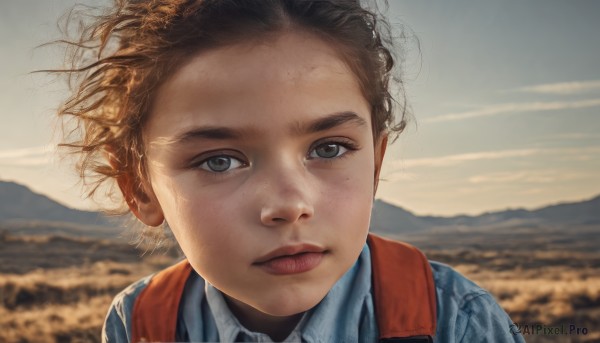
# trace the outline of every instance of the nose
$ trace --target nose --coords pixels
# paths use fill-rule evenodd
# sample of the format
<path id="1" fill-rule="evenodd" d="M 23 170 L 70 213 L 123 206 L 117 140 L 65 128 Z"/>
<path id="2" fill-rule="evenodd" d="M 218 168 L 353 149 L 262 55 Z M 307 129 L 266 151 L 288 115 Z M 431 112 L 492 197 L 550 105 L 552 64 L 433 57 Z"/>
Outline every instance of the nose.
<path id="1" fill-rule="evenodd" d="M 295 223 L 312 218 L 314 214 L 314 209 L 310 195 L 311 191 L 305 176 L 302 171 L 279 168 L 275 175 L 271 174 L 263 184 L 260 196 L 261 200 L 260 219 L 264 226 L 276 226 Z"/>

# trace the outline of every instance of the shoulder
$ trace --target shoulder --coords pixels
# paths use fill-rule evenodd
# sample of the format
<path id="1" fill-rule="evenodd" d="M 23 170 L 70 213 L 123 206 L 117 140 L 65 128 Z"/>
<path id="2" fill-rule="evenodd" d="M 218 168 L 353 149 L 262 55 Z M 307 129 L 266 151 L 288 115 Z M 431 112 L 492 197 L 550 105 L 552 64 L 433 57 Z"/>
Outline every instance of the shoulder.
<path id="1" fill-rule="evenodd" d="M 155 335 L 154 329 L 163 325 L 169 326 L 172 320 L 174 326 L 177 322 L 177 316 L 164 316 L 165 313 L 174 313 L 178 315 L 180 300 L 190 279 L 191 265 L 184 259 L 175 264 L 149 276 L 143 278 L 135 282 L 116 295 L 109 309 L 102 331 L 102 342 L 129 342 L 133 340 L 138 340 L 140 333 Z M 134 311 L 143 315 L 135 319 L 136 329 L 135 334 L 132 329 Z M 158 330 L 161 335 L 164 331 Z"/>
<path id="2" fill-rule="evenodd" d="M 434 261 L 429 261 L 436 287 L 436 292 L 446 300 L 456 304 L 457 306 L 462 307 L 471 300 L 478 297 L 489 295 L 489 293 L 448 265 Z"/>
<path id="3" fill-rule="evenodd" d="M 140 293 L 144 290 L 152 278 L 154 274 L 145 277 L 133 283 L 116 295 L 111 304 L 105 320 L 102 332 L 102 342 L 129 342 L 131 339 L 131 316 L 135 302 Z"/>
<path id="4" fill-rule="evenodd" d="M 498 304 L 491 294 L 449 266 L 435 261 L 430 261 L 433 276 L 436 289 L 437 315 L 437 324 L 436 341 L 443 342 L 461 342 L 482 341 L 505 342 L 524 342 L 521 335 L 513 335 L 510 330 L 512 322 L 507 314 Z"/>

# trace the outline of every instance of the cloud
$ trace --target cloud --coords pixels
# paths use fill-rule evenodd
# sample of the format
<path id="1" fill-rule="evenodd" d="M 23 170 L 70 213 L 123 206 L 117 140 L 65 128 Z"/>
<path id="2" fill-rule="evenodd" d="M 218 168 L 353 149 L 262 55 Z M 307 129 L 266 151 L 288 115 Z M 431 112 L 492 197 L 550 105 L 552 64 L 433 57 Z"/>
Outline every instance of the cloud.
<path id="1" fill-rule="evenodd" d="M 541 84 L 539 85 L 529 86 L 516 89 L 515 91 L 521 92 L 542 94 L 561 95 L 581 93 L 596 91 L 600 90 L 600 80 L 592 80 L 590 81 L 578 81 L 558 83 Z"/>
<path id="2" fill-rule="evenodd" d="M 498 172 L 472 176 L 467 181 L 474 184 L 495 183 L 505 184 L 508 183 L 531 183 L 544 184 L 558 182 L 563 182 L 567 180 L 579 179 L 588 177 L 591 175 L 580 172 L 568 172 L 556 170 L 521 170 L 523 171 L 503 172 Z"/>
<path id="3" fill-rule="evenodd" d="M 25 148 L 21 148 L 4 150 L 0 150 L 0 158 L 9 158 L 28 157 L 28 156 L 44 154 L 51 152 L 51 147 L 47 145 L 42 146 L 33 147 Z"/>
<path id="4" fill-rule="evenodd" d="M 600 106 L 600 98 L 592 99 L 573 101 L 540 102 L 522 103 L 516 103 L 496 104 L 482 107 L 477 109 L 466 111 L 446 114 L 424 119 L 423 122 L 439 122 L 456 121 L 481 117 L 485 117 L 522 112 L 554 111 L 558 110 L 573 109 L 587 108 Z"/>
<path id="5" fill-rule="evenodd" d="M 489 160 L 507 158 L 531 156 L 539 153 L 539 149 L 518 149 L 516 150 L 511 150 L 493 151 L 459 154 L 436 157 L 399 160 L 393 161 L 389 164 L 393 167 L 439 167 L 448 166 L 470 161 Z"/>
<path id="6" fill-rule="evenodd" d="M 0 150 L 0 165 L 9 166 L 39 166 L 48 164 L 52 162 L 53 152 L 53 148 L 48 145 L 40 146 L 35 147 Z"/>
<path id="7" fill-rule="evenodd" d="M 434 157 L 410 159 L 402 159 L 391 161 L 389 165 L 391 173 L 400 168 L 423 167 L 442 167 L 456 165 L 467 162 L 494 160 L 512 158 L 527 157 L 537 155 L 550 155 L 559 157 L 564 156 L 570 159 L 588 159 L 592 156 L 597 156 L 600 152 L 600 146 L 590 146 L 592 147 L 569 148 L 536 148 L 505 150 L 489 151 L 459 154 Z"/>
<path id="8" fill-rule="evenodd" d="M 543 137 L 542 138 L 546 140 L 562 140 L 560 141 L 569 140 L 581 140 L 596 139 L 600 138 L 600 134 L 594 134 L 582 132 L 568 132 L 564 133 L 560 133 Z"/>

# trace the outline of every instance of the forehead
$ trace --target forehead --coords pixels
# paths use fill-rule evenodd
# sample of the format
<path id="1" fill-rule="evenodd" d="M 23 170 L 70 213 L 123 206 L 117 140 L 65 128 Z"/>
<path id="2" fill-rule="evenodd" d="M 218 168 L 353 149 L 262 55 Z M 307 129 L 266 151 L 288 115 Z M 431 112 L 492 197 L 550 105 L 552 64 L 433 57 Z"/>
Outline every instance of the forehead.
<path id="1" fill-rule="evenodd" d="M 328 113 L 351 111 L 358 113 L 370 124 L 369 107 L 361 92 L 356 77 L 342 60 L 338 57 L 337 52 L 321 39 L 307 33 L 284 33 L 270 38 L 246 43 L 242 43 L 202 52 L 192 58 L 172 75 L 158 90 L 145 131 L 149 136 L 164 135 L 195 125 L 248 125 L 275 128 L 278 124 L 289 125 L 291 121 L 311 120 Z"/>

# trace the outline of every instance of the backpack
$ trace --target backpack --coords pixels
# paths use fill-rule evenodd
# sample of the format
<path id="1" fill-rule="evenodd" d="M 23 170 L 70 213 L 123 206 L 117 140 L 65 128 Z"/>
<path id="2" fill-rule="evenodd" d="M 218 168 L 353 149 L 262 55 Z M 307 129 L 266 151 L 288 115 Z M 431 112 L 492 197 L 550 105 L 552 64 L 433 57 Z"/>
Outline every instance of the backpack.
<path id="1" fill-rule="evenodd" d="M 386 239 L 369 233 L 367 241 L 371 254 L 372 265 L 374 304 L 379 333 L 379 342 L 401 342 L 405 343 L 432 342 L 436 329 L 436 305 L 435 286 L 429 262 L 422 252 L 409 244 Z M 186 282 L 193 269 L 186 259 L 176 264 L 156 274 L 136 299 L 133 310 L 132 337 L 133 342 L 175 342 L 179 304 Z"/>

